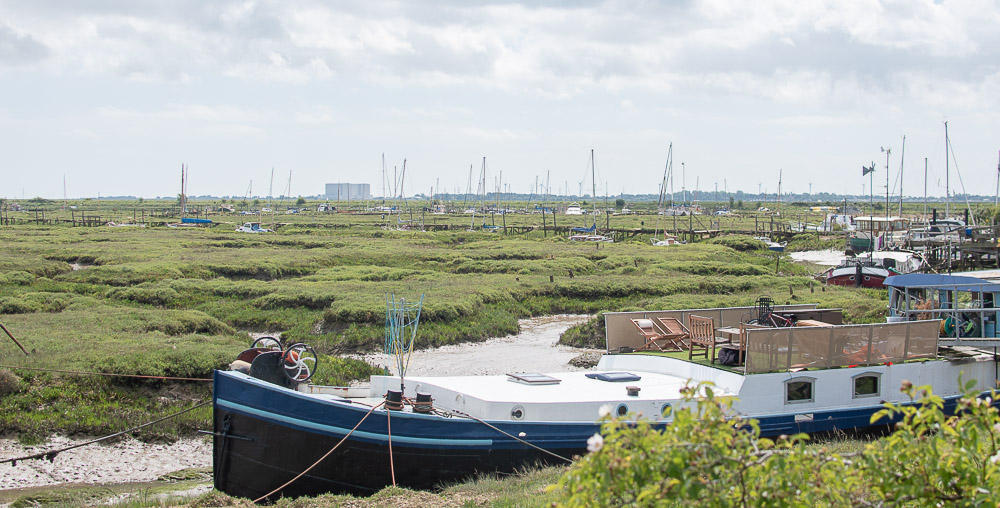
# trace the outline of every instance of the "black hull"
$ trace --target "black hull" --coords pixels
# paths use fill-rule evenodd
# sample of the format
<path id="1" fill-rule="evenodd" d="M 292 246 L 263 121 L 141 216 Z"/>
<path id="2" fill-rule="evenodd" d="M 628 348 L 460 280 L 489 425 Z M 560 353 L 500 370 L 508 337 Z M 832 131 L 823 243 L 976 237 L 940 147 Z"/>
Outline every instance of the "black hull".
<path id="1" fill-rule="evenodd" d="M 344 493 L 358 495 L 370 495 L 393 483 L 393 468 L 397 486 L 418 489 L 430 489 L 465 480 L 478 474 L 508 474 L 530 466 L 566 463 L 554 457 L 531 448 L 512 450 L 447 450 L 418 447 L 393 446 L 391 469 L 388 447 L 349 439 L 334 452 L 308 473 L 269 498 L 311 496 L 327 493 Z M 342 438 L 307 431 L 266 421 L 216 407 L 214 415 L 215 436 L 213 459 L 216 489 L 234 496 L 256 499 L 270 492 L 290 480 L 310 466 L 337 444 Z M 556 449 L 554 453 L 568 458 L 585 453 L 585 449 Z M 221 437 L 226 431 L 228 417 L 228 437 Z"/>

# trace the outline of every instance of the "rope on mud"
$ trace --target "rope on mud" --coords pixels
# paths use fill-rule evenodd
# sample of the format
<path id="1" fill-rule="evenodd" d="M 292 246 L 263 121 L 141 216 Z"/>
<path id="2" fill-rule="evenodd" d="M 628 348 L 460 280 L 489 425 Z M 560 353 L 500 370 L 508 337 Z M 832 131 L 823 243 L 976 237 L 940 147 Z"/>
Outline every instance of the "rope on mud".
<path id="1" fill-rule="evenodd" d="M 387 425 L 388 443 L 390 463 L 390 468 L 392 483 L 393 487 L 396 487 L 396 483 L 394 471 L 394 464 L 392 448 L 391 427 L 391 412 L 393 411 L 386 409 L 387 419 Z"/>
<path id="2" fill-rule="evenodd" d="M 18 461 L 37 459 L 44 459 L 53 462 L 55 457 L 62 452 L 103 441 L 153 425 L 189 412 L 193 410 L 207 405 L 211 403 L 210 399 L 183 410 L 144 424 L 103 437 L 86 442 L 73 445 L 59 449 L 42 452 L 27 456 L 0 460 L 0 464 L 9 463 L 16 467 Z"/>
<path id="3" fill-rule="evenodd" d="M 12 370 L 24 370 L 48 372 L 68 374 L 85 375 L 95 375 L 113 377 L 123 377 L 134 378 L 153 379 L 182 381 L 187 381 L 210 382 L 214 380 L 210 378 L 197 378 L 177 377 L 128 374 L 122 374 L 84 371 L 72 371 L 40 368 L 13 366 L 0 364 L 0 368 L 4 368 Z"/>
<path id="4" fill-rule="evenodd" d="M 385 403 L 383 402 L 372 407 L 358 423 L 335 445 L 324 455 L 306 469 L 287 482 L 268 493 L 252 501 L 256 504 L 285 488 L 306 474 L 323 461 L 345 442 L 353 433 L 377 408 L 382 406 Z"/>
<path id="5" fill-rule="evenodd" d="M 568 463 L 572 463 L 572 460 L 545 449 L 509 433 L 483 420 L 463 412 L 456 410 L 438 410 L 439 413 L 451 413 L 474 420 L 504 435 L 522 443 L 530 447 L 545 453 Z"/>

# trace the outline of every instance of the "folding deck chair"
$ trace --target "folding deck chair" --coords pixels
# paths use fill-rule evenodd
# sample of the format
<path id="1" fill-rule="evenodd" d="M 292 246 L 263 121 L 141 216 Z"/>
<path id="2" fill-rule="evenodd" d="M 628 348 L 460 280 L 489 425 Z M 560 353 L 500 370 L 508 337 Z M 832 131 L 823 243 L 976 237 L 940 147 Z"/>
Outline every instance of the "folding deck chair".
<path id="1" fill-rule="evenodd" d="M 687 328 L 675 318 L 631 319 L 645 340 L 645 344 L 637 350 L 655 350 L 663 352 L 672 351 L 681 351 L 685 349 L 684 339 L 688 337 Z"/>

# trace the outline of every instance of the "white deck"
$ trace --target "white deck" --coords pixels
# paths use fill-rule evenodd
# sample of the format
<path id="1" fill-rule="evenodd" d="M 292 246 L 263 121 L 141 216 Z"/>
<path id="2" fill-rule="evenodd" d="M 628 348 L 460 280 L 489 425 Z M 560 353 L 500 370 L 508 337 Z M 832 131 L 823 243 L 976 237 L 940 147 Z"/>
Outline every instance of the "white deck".
<path id="1" fill-rule="evenodd" d="M 419 392 L 432 394 L 435 408 L 461 411 L 483 419 L 496 420 L 512 420 L 511 413 L 517 409 L 522 411 L 524 421 L 567 421 L 594 422 L 603 408 L 614 413 L 624 404 L 624 410 L 652 419 L 660 419 L 664 403 L 676 407 L 683 398 L 680 389 L 699 380 L 714 381 L 717 393 L 736 396 L 743 376 L 675 359 L 638 355 L 605 356 L 595 372 L 544 373 L 559 380 L 558 384 L 532 385 L 513 382 L 507 375 L 483 376 L 409 377 L 405 380 L 405 396 L 413 398 Z M 381 397 L 388 389 L 399 390 L 399 378 L 391 376 L 373 376 L 369 397 Z M 587 373 L 628 372 L 642 377 L 636 381 L 614 382 L 588 378 Z M 639 387 L 638 396 L 628 396 L 627 387 Z"/>

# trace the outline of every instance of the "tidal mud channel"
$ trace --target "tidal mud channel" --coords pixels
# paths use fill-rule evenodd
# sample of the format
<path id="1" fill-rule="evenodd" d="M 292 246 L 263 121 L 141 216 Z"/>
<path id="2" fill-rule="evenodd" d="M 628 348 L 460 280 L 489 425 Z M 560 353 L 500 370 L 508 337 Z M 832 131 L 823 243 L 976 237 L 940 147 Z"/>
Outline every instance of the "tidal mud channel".
<path id="1" fill-rule="evenodd" d="M 520 334 L 488 339 L 482 342 L 449 345 L 433 349 L 413 351 L 406 374 L 414 376 L 496 375 L 500 374 L 534 372 L 541 373 L 583 370 L 568 363 L 571 359 L 584 353 L 600 350 L 582 349 L 558 344 L 559 336 L 571 326 L 584 322 L 592 316 L 586 315 L 552 315 L 520 320 Z M 391 363 L 385 353 L 371 353 L 359 357 L 375 365 L 387 366 Z"/>

